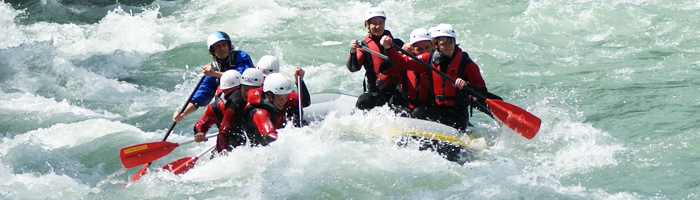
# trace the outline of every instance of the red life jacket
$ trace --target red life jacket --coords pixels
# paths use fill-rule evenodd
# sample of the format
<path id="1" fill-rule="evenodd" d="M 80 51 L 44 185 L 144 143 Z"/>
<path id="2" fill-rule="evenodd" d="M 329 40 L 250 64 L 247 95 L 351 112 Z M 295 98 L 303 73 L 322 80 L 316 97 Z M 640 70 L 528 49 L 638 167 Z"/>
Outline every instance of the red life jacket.
<path id="1" fill-rule="evenodd" d="M 457 89 L 452 82 L 445 80 L 438 74 L 434 72 L 432 73 L 433 81 L 433 89 L 435 96 L 435 101 L 438 106 L 455 106 L 455 100 L 457 100 Z M 453 57 L 445 74 L 455 79 L 459 77 L 461 72 L 459 71 L 462 54 L 460 50 Z M 441 67 L 434 64 L 432 64 L 434 68 L 439 69 Z"/>
<path id="2" fill-rule="evenodd" d="M 195 133 L 200 132 L 206 133 L 211 127 L 215 123 L 219 128 L 221 124 L 221 119 L 223 119 L 223 113 L 226 108 L 225 103 L 226 105 L 226 100 L 221 99 L 224 95 L 223 91 L 217 87 L 216 94 L 214 98 L 214 102 L 208 105 L 203 116 L 195 124 L 194 129 Z"/>
<path id="3" fill-rule="evenodd" d="M 432 78 L 429 73 L 418 72 L 410 70 L 406 70 L 405 75 L 404 81 L 402 85 L 407 98 L 409 102 L 408 106 L 411 110 L 417 107 L 425 107 L 430 106 L 434 104 L 432 100 Z"/>
<path id="4" fill-rule="evenodd" d="M 248 119 L 254 115 L 256 111 L 264 110 L 268 113 L 270 122 L 272 123 L 274 128 L 277 129 L 282 128 L 285 118 L 285 113 L 278 110 L 271 104 L 273 102 L 263 101 L 263 96 L 264 92 L 263 92 L 261 87 L 255 89 L 249 90 L 247 95 L 248 103 L 244 112 L 247 113 Z M 266 134 L 261 132 L 260 134 Z"/>
<path id="5" fill-rule="evenodd" d="M 380 57 L 366 52 L 364 64 L 368 87 L 366 85 L 365 90 L 377 92 L 382 90 L 390 86 L 396 86 L 396 84 L 401 83 L 401 78 L 398 71 L 390 70 L 390 72 L 386 74 L 380 73 L 380 67 L 384 60 Z M 369 33 L 362 42 L 362 44 L 367 46 L 370 49 L 374 51 L 379 52 L 385 55 L 388 55 L 385 49 L 372 39 L 371 35 Z M 387 30 L 384 35 L 394 38 Z M 377 87 L 377 80 L 382 85 Z M 368 69 L 371 65 L 372 69 Z"/>
<path id="6" fill-rule="evenodd" d="M 252 145 L 262 144 L 263 135 L 267 135 L 272 137 L 277 138 L 277 129 L 283 128 L 287 120 L 285 109 L 291 107 L 299 106 L 298 101 L 299 96 L 297 93 L 293 92 L 288 95 L 287 101 L 283 110 L 278 110 L 269 100 L 263 100 L 264 93 L 261 87 L 249 91 L 247 95 L 248 103 L 245 109 L 246 116 L 245 129 L 251 141 Z"/>

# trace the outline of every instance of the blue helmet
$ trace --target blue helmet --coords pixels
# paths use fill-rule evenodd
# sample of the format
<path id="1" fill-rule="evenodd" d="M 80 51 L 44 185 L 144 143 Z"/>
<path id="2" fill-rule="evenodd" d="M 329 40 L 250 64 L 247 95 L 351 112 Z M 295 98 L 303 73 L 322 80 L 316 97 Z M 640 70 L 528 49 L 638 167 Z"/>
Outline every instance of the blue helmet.
<path id="1" fill-rule="evenodd" d="M 227 41 L 229 45 L 229 48 L 232 48 L 230 36 L 224 32 L 220 31 L 217 31 L 213 33 L 207 38 L 207 46 L 209 51 L 212 51 L 211 46 L 220 41 Z"/>

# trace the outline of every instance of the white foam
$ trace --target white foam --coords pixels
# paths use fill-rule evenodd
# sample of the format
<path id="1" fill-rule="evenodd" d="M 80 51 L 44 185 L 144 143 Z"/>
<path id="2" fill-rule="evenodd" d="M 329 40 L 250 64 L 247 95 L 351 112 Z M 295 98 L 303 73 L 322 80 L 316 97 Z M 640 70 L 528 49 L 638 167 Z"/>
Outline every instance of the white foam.
<path id="1" fill-rule="evenodd" d="M 131 132 L 133 136 L 148 138 L 153 137 L 154 133 L 145 133 L 136 127 L 118 122 L 97 118 L 99 119 L 90 119 L 79 122 L 67 124 L 59 123 L 47 128 L 41 128 L 17 135 L 13 139 L 5 138 L 0 146 L 0 154 L 7 154 L 9 150 L 25 143 L 34 144 L 41 147 L 46 150 L 51 150 L 66 147 L 71 147 L 90 142 L 97 138 L 111 134 L 127 132 Z"/>
<path id="2" fill-rule="evenodd" d="M 21 44 L 27 40 L 26 36 L 22 33 L 22 29 L 15 24 L 15 17 L 22 13 L 21 11 L 14 10 L 10 4 L 4 1 L 0 3 L 0 49 L 4 49 L 17 46 Z"/>
<path id="3" fill-rule="evenodd" d="M 3 198 L 16 199 L 80 199 L 92 193 L 95 194 L 101 192 L 100 189 L 91 187 L 72 178 L 66 175 L 58 175 L 52 172 L 47 174 L 41 175 L 33 173 L 21 174 L 14 174 L 10 168 L 2 164 L 0 167 L 0 188 Z"/>
<path id="4" fill-rule="evenodd" d="M 59 101 L 53 98 L 47 98 L 27 93 L 15 93 L 7 94 L 0 91 L 0 109 L 7 111 L 25 114 L 31 114 L 28 116 L 41 116 L 45 118 L 54 115 L 59 115 L 67 113 L 83 117 L 97 117 L 114 118 L 121 117 L 117 114 L 114 114 L 107 111 L 97 111 L 97 112 L 77 106 L 71 104 L 68 100 L 64 99 Z"/>
<path id="5" fill-rule="evenodd" d="M 165 182 L 176 186 L 148 193 L 150 198 L 170 196 L 174 193 L 179 194 L 195 195 L 205 193 L 220 197 L 241 198 L 262 198 L 283 197 L 303 193 L 314 188 L 331 187 L 372 187 L 360 185 L 399 180 L 414 181 L 415 179 L 432 180 L 436 177 L 444 177 L 451 180 L 440 185 L 446 185 L 460 179 L 454 177 L 464 177 L 465 170 L 455 163 L 447 161 L 433 152 L 397 147 L 392 140 L 370 132 L 365 132 L 362 127 L 351 127 L 356 123 L 348 123 L 349 127 L 326 126 L 322 124 L 316 124 L 309 127 L 299 128 L 287 127 L 279 131 L 279 139 L 266 147 L 250 148 L 246 147 L 236 148 L 226 156 L 216 158 L 212 160 L 207 160 L 208 155 L 198 161 L 195 168 L 180 176 L 164 173 L 151 174 L 141 178 L 146 182 L 138 184 L 155 185 Z M 330 123 L 345 123 L 343 121 L 363 121 L 365 125 L 370 121 L 381 125 L 377 118 L 363 120 L 356 116 L 346 117 L 341 120 Z M 192 147 L 196 150 L 186 150 L 190 153 L 200 151 L 200 147 Z M 183 190 L 184 186 L 194 190 Z"/>

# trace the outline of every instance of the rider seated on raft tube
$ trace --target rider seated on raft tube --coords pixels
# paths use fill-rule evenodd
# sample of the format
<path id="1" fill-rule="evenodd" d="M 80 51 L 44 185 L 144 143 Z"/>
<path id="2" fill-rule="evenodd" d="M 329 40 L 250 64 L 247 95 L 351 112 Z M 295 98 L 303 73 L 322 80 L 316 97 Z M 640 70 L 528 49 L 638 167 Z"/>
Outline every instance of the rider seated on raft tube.
<path id="1" fill-rule="evenodd" d="M 205 76 L 195 93 L 182 113 L 175 111 L 172 120 L 175 122 L 179 122 L 186 116 L 190 114 L 200 107 L 208 104 L 214 96 L 219 83 L 218 79 L 226 70 L 233 69 L 242 74 L 247 68 L 255 68 L 251 58 L 246 52 L 239 50 L 235 50 L 235 47 L 232 45 L 230 37 L 224 32 L 216 31 L 207 38 L 207 48 L 210 55 L 211 53 L 213 61 L 211 64 L 203 65 L 202 70 Z"/>
<path id="2" fill-rule="evenodd" d="M 355 72 L 364 67 L 365 71 L 365 81 L 363 81 L 364 93 L 357 98 L 356 107 L 363 110 L 369 110 L 377 106 L 381 106 L 387 103 L 394 109 L 405 107 L 405 100 L 402 95 L 400 83 L 402 82 L 399 71 L 393 71 L 380 73 L 380 68 L 384 68 L 392 64 L 389 60 L 385 60 L 368 52 L 363 51 L 360 45 L 362 45 L 377 52 L 388 55 L 384 48 L 380 48 L 379 41 L 382 37 L 392 37 L 390 32 L 384 29 L 386 17 L 384 10 L 377 8 L 370 8 L 365 14 L 364 27 L 369 30 L 363 41 L 354 40 L 350 41 L 350 54 L 346 64 L 347 67 L 350 72 Z M 395 39 L 396 44 L 403 44 L 403 40 Z"/>
<path id="3" fill-rule="evenodd" d="M 416 57 L 429 64 L 434 68 L 439 70 L 456 80 L 454 83 L 448 83 L 443 77 L 427 68 L 417 61 L 405 56 L 401 56 L 397 51 L 387 51 L 391 60 L 395 65 L 390 67 L 421 74 L 427 78 L 430 85 L 427 89 L 433 94 L 429 96 L 430 100 L 430 104 L 422 107 L 415 107 L 411 114 L 413 118 L 425 119 L 439 122 L 451 126 L 460 130 L 465 130 L 469 123 L 469 115 L 467 108 L 471 105 L 479 103 L 476 99 L 467 93 L 461 90 L 466 86 L 485 96 L 491 96 L 488 92 L 478 66 L 470 59 L 467 53 L 462 51 L 455 42 L 456 38 L 456 33 L 450 24 L 440 24 L 430 29 L 430 34 L 433 51 L 429 52 L 424 52 Z M 380 45 L 385 49 L 391 49 L 392 43 L 392 39 L 388 37 L 383 37 L 380 41 Z"/>
<path id="4" fill-rule="evenodd" d="M 251 90 L 247 93 L 248 104 L 245 109 L 243 127 L 252 147 L 259 145 L 265 146 L 274 141 L 278 138 L 277 129 L 284 127 L 287 121 L 291 118 L 298 123 L 300 119 L 299 106 L 306 107 L 310 106 L 310 95 L 303 80 L 304 72 L 300 67 L 295 68 L 294 76 L 301 80 L 299 89 L 301 93 L 293 92 L 291 83 L 284 75 L 277 73 L 273 73 L 267 76 L 264 81 L 263 87 Z M 301 97 L 302 105 L 298 104 Z"/>
<path id="5" fill-rule="evenodd" d="M 194 124 L 195 142 L 200 142 L 207 141 L 205 134 L 212 125 L 216 124 L 219 129 L 219 134 L 217 137 L 217 152 L 224 153 L 224 149 L 230 151 L 235 147 L 245 144 L 245 136 L 242 131 L 243 113 L 245 107 L 247 103 L 246 95 L 249 90 L 255 89 L 261 87 L 263 83 L 263 74 L 259 69 L 253 68 L 249 68 L 237 79 L 233 74 L 239 73 L 233 69 L 225 72 L 220 79 L 220 90 L 217 90 L 217 94 L 214 102 L 210 104 L 201 119 Z M 240 82 L 240 87 L 235 87 L 239 84 L 235 82 Z"/>

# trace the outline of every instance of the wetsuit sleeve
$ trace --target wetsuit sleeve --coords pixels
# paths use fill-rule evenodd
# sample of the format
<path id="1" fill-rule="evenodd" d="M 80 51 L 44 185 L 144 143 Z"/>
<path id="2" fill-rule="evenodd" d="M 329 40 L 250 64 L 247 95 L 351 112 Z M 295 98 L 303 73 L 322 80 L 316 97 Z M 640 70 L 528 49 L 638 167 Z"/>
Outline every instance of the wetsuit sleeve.
<path id="1" fill-rule="evenodd" d="M 489 94 L 485 85 L 483 78 L 480 73 L 480 70 L 477 64 L 472 61 L 470 61 L 465 68 L 463 73 L 467 79 L 467 86 L 476 92 L 488 98 L 489 98 Z M 480 111 L 485 113 L 490 114 L 490 111 L 485 107 L 486 103 L 485 104 L 485 99 L 479 99 L 475 102 L 471 102 L 472 108 L 476 107 Z"/>
<path id="2" fill-rule="evenodd" d="M 392 63 L 389 67 L 384 69 L 380 69 L 380 73 L 386 75 L 402 75 L 402 73 L 406 70 L 404 70 L 396 64 L 393 59 L 402 59 L 402 57 L 395 48 L 391 48 L 387 50 L 387 53 L 389 58 L 388 60 Z M 381 64 L 384 65 L 384 63 Z"/>
<path id="3" fill-rule="evenodd" d="M 211 126 L 215 124 L 218 120 L 218 119 L 211 106 L 207 106 L 207 108 L 205 111 L 204 115 L 195 123 L 194 128 L 194 133 L 201 132 L 206 134 L 211 127 Z"/>
<path id="4" fill-rule="evenodd" d="M 232 109 L 226 108 L 223 114 L 223 118 L 221 121 L 221 125 L 219 130 L 219 134 L 217 137 L 217 151 L 220 152 L 226 149 L 228 145 L 229 138 L 231 138 L 234 130 L 233 131 L 236 121 L 236 113 L 234 109 Z"/>
<path id="5" fill-rule="evenodd" d="M 400 47 L 403 47 L 405 43 L 402 39 L 397 38 L 393 38 L 393 37 L 392 35 L 393 44 L 395 44 Z"/>
<path id="6" fill-rule="evenodd" d="M 238 51 L 238 52 L 235 65 L 236 72 L 237 71 L 242 74 L 246 69 L 250 68 L 254 68 L 254 66 L 253 62 L 251 58 L 246 52 L 242 51 Z"/>
<path id="7" fill-rule="evenodd" d="M 346 65 L 350 72 L 354 72 L 358 71 L 363 67 L 361 67 L 364 63 L 365 58 L 364 51 L 363 53 L 362 49 L 357 49 L 355 54 L 350 54 L 350 55 L 346 64 Z"/>
<path id="8" fill-rule="evenodd" d="M 301 86 L 301 87 L 298 92 L 293 92 L 288 95 L 288 98 L 286 104 L 285 102 L 285 107 L 297 107 L 298 110 L 299 98 L 301 98 L 302 103 L 302 107 L 306 107 L 310 106 L 310 95 L 306 86 L 303 80 L 302 79 Z"/>
<path id="9" fill-rule="evenodd" d="M 271 120 L 271 116 L 266 110 L 262 109 L 258 109 L 253 115 L 252 117 L 252 121 L 254 125 L 258 131 L 262 136 L 264 141 L 262 141 L 264 146 L 268 143 L 276 140 L 277 138 L 277 133 L 275 128 Z"/>
<path id="10" fill-rule="evenodd" d="M 388 51 L 388 55 L 391 60 L 395 65 L 395 66 L 391 68 L 397 68 L 396 70 L 402 71 L 403 70 L 411 70 L 419 73 L 423 72 L 427 72 L 431 70 L 428 69 L 419 62 L 415 60 L 414 60 L 408 56 L 403 56 L 398 53 L 393 47 L 393 51 Z M 415 56 L 428 64 L 429 60 L 430 53 L 424 53 L 422 54 L 417 55 Z"/>
<path id="11" fill-rule="evenodd" d="M 464 80 L 471 84 L 479 88 L 485 88 L 485 82 L 482 77 L 480 73 L 480 70 L 477 64 L 476 64 L 472 61 L 465 67 L 465 71 L 463 72 L 466 76 L 468 80 Z"/>
<path id="12" fill-rule="evenodd" d="M 195 93 L 189 101 L 193 103 L 198 107 L 208 104 L 214 96 L 216 89 L 218 85 L 216 78 L 211 76 L 205 76 L 204 79 L 197 89 Z"/>
<path id="13" fill-rule="evenodd" d="M 302 107 L 306 107 L 310 106 L 310 95 L 308 90 L 303 80 L 302 80 L 300 85 L 301 85 L 300 91 L 301 93 Z"/>

